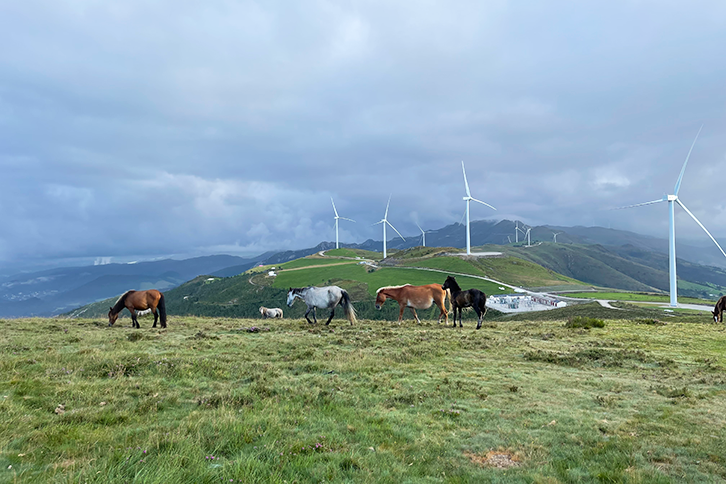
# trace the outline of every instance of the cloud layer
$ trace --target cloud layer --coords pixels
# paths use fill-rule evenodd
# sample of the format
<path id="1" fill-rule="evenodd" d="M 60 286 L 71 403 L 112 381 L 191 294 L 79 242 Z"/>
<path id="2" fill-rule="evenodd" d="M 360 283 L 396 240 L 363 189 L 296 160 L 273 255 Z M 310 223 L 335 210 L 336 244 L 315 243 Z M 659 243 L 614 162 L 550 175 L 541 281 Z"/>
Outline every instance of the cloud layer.
<path id="1" fill-rule="evenodd" d="M 726 40 L 726 6 L 721 2 L 620 2 L 598 5 L 563 2 L 523 5 L 519 2 L 212 2 L 61 2 L 30 0 L 0 4 L 0 114 L 1 213 L 0 262 L 37 259 L 157 256 L 166 254 L 241 253 L 306 246 L 333 239 L 331 195 L 341 214 L 357 222 L 341 224 L 341 239 L 353 242 L 381 236 L 372 224 L 382 217 L 388 195 L 393 194 L 389 219 L 403 233 L 417 234 L 416 219 L 425 229 L 459 221 L 464 208 L 460 161 L 464 159 L 473 195 L 497 206 L 498 212 L 475 206 L 471 217 L 517 218 L 532 223 L 602 225 L 666 236 L 666 205 L 614 212 L 602 209 L 655 199 L 671 191 L 699 125 L 705 125 L 690 162 L 680 194 L 691 210 L 718 236 L 726 236 L 726 213 L 719 180 L 726 167 L 726 65 L 721 61 Z M 678 236 L 700 238 L 699 228 L 684 214 L 678 213 Z"/>

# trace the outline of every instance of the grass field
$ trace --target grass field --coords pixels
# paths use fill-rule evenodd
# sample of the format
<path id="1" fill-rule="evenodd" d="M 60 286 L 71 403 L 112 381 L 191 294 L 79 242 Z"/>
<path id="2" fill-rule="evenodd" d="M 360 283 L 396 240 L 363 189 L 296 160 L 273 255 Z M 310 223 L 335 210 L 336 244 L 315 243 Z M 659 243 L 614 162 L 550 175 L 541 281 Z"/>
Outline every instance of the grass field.
<path id="1" fill-rule="evenodd" d="M 296 271 L 283 271 L 278 274 L 273 284 L 275 288 L 304 287 L 310 285 L 322 285 L 334 283 L 341 280 L 348 280 L 367 285 L 367 290 L 370 296 L 375 295 L 377 289 L 382 286 L 407 284 L 420 285 L 436 283 L 443 284 L 446 275 L 428 271 L 402 268 L 382 268 L 372 272 L 368 272 L 367 267 L 362 265 L 352 264 L 353 265 L 325 266 Z M 483 280 L 461 276 L 457 276 L 457 280 L 462 287 L 469 288 L 477 288 L 488 294 L 512 292 L 508 290 L 503 291 L 499 290 L 497 285 Z"/>
<path id="2" fill-rule="evenodd" d="M 726 479 L 726 382 L 724 377 L 726 332 L 723 325 L 682 323 L 607 321 L 604 329 L 567 329 L 562 321 L 497 322 L 477 331 L 470 326 L 457 331 L 428 322 L 420 325 L 364 321 L 352 327 L 336 319 L 331 327 L 314 327 L 294 321 L 266 321 L 269 331 L 247 332 L 260 320 L 171 318 L 167 331 L 110 327 L 87 320 L 0 320 L 0 482 L 292 483 L 317 482 L 522 482 L 555 483 L 606 482 L 720 482 Z"/>
<path id="3" fill-rule="evenodd" d="M 561 294 L 568 297 L 592 299 L 602 299 L 626 301 L 661 302 L 668 303 L 670 299 L 668 295 L 659 295 L 636 293 L 612 292 L 593 292 L 571 293 Z M 680 303 L 709 305 L 716 302 L 700 299 L 684 297 L 678 297 Z"/>

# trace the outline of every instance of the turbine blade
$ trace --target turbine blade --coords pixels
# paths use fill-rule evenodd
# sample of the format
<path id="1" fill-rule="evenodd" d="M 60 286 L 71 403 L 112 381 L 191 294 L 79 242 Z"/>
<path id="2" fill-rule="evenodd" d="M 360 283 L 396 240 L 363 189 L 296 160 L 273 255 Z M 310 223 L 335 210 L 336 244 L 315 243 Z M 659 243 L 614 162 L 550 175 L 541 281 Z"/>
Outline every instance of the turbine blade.
<path id="1" fill-rule="evenodd" d="M 641 206 L 653 204 L 665 201 L 667 201 L 667 197 L 664 197 L 664 198 L 647 202 L 631 205 L 619 207 L 612 208 L 611 210 L 615 210 L 631 208 Z"/>
<path id="2" fill-rule="evenodd" d="M 487 206 L 494 210 L 498 210 L 496 208 L 487 203 L 477 199 L 472 198 L 471 200 Z"/>
<path id="3" fill-rule="evenodd" d="M 466 175 L 465 170 L 464 163 L 462 160 L 462 167 L 464 178 L 466 193 L 468 197 L 471 197 L 470 191 Z"/>
<path id="4" fill-rule="evenodd" d="M 385 219 L 386 221 L 389 208 L 390 203 L 391 195 L 389 195 L 388 203 L 387 204 L 385 213 L 384 217 L 384 221 Z"/>
<path id="5" fill-rule="evenodd" d="M 423 229 L 422 229 L 418 223 L 416 223 L 417 226 L 422 233 L 425 233 Z"/>
<path id="6" fill-rule="evenodd" d="M 462 217 L 459 224 L 462 225 L 466 215 L 466 209 L 462 215 Z"/>
<path id="7" fill-rule="evenodd" d="M 331 202 L 334 209 L 335 217 L 338 218 L 338 213 L 336 208 L 332 197 L 331 198 Z"/>
<path id="8" fill-rule="evenodd" d="M 356 221 L 348 218 L 341 217 L 337 217 L 340 219 L 349 221 L 354 222 Z"/>
<path id="9" fill-rule="evenodd" d="M 386 221 L 386 223 L 402 238 L 405 242 L 405 238 L 402 235 L 390 222 Z"/>
<path id="10" fill-rule="evenodd" d="M 382 220 L 373 224 L 371 225 L 376 225 L 386 222 L 385 220 Z"/>
<path id="11" fill-rule="evenodd" d="M 678 198 L 676 201 L 696 222 L 706 233 L 716 245 L 726 258 L 726 253 L 721 247 L 716 240 L 700 221 L 690 211 Z"/>
<path id="12" fill-rule="evenodd" d="M 693 148 L 703 127 L 702 124 L 693 142 L 686 158 L 679 176 L 676 183 L 674 190 L 674 195 L 678 195 L 683 176 Z"/>

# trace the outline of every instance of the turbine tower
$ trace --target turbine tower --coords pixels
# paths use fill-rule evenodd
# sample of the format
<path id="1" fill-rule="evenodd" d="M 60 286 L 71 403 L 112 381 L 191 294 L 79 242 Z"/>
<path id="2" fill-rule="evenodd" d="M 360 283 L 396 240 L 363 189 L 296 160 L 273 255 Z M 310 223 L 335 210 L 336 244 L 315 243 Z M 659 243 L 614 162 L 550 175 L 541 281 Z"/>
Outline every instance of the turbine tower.
<path id="1" fill-rule="evenodd" d="M 417 227 L 419 228 L 422 233 L 422 246 L 425 247 L 426 247 L 425 240 L 425 231 L 420 227 L 418 223 L 416 223 Z"/>
<path id="2" fill-rule="evenodd" d="M 553 239 L 555 244 L 557 243 L 556 240 L 557 235 L 559 235 L 563 233 L 561 232 L 557 233 L 553 233 Z"/>
<path id="3" fill-rule="evenodd" d="M 517 225 L 515 228 L 515 235 L 516 241 L 514 242 L 518 243 L 518 232 L 522 232 L 523 236 L 527 234 L 526 233 L 525 230 L 524 230 Z M 524 228 L 524 225 L 523 226 Z"/>
<path id="4" fill-rule="evenodd" d="M 335 235 L 336 249 L 340 248 L 339 247 L 339 219 L 355 222 L 354 220 L 347 218 L 341 217 L 339 216 L 333 200 L 331 196 L 331 202 L 333 206 L 335 217 L 334 216 L 335 222 Z"/>
<path id="5" fill-rule="evenodd" d="M 669 206 L 669 269 L 670 307 L 678 307 L 677 298 L 676 256 L 675 249 L 675 223 L 674 216 L 676 203 L 701 227 L 716 245 L 726 258 L 726 253 L 707 229 L 683 203 L 678 196 L 683 176 L 693 148 L 700 133 L 703 126 L 701 126 L 692 144 L 675 185 L 673 195 L 667 195 L 660 199 L 619 208 L 628 208 L 653 204 L 665 201 L 667 201 Z"/>
<path id="6" fill-rule="evenodd" d="M 471 255 L 470 230 L 470 202 L 473 201 L 480 203 L 489 207 L 496 211 L 496 208 L 487 203 L 472 197 L 470 191 L 465 171 L 464 163 L 462 160 L 462 169 L 464 177 L 465 187 L 466 191 L 466 195 L 463 199 L 466 203 L 466 241 L 467 255 Z"/>
<path id="7" fill-rule="evenodd" d="M 387 216 L 390 203 L 390 196 L 387 204 L 385 213 L 383 219 L 372 225 L 383 224 L 383 254 L 384 260 L 387 256 L 387 250 L 386 229 L 386 225 L 389 225 L 405 242 L 405 239 L 391 223 L 387 220 Z"/>

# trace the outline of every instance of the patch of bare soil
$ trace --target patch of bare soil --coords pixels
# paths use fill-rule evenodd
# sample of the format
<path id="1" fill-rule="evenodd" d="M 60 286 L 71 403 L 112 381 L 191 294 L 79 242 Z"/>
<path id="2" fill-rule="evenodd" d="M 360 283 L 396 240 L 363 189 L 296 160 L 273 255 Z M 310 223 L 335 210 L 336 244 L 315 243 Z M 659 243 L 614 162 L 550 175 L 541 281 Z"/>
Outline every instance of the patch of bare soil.
<path id="1" fill-rule="evenodd" d="M 486 455 L 476 454 L 466 452 L 463 454 L 473 462 L 481 466 L 505 469 L 508 468 L 517 467 L 521 465 L 521 463 L 518 456 L 507 451 L 489 451 Z"/>

